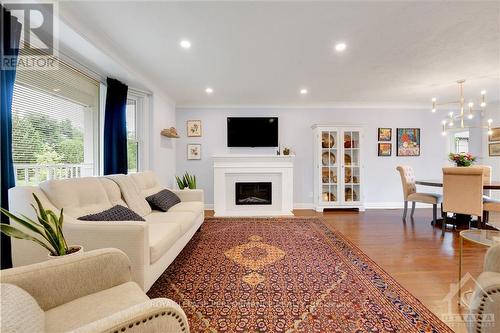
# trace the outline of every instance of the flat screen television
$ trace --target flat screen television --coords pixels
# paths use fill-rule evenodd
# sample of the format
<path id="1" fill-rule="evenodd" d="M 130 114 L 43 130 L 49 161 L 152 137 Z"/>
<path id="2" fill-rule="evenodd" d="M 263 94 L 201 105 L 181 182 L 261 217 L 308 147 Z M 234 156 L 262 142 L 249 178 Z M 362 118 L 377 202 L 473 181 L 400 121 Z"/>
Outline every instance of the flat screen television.
<path id="1" fill-rule="evenodd" d="M 278 147 L 278 117 L 227 117 L 227 143 L 228 147 Z"/>

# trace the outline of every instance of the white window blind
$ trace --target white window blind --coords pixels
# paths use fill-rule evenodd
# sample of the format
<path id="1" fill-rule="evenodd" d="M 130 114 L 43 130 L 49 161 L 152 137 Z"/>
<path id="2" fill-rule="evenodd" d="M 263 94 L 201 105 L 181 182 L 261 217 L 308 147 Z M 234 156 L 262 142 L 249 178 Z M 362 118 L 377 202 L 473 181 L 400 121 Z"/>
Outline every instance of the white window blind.
<path id="1" fill-rule="evenodd" d="M 12 104 L 13 130 L 13 157 L 17 184 L 35 184 L 48 179 L 70 178 L 93 175 L 97 158 L 97 126 L 99 99 L 99 82 L 87 76 L 63 62 L 59 61 L 57 70 L 38 70 L 28 71 L 23 69 L 17 71 Z"/>

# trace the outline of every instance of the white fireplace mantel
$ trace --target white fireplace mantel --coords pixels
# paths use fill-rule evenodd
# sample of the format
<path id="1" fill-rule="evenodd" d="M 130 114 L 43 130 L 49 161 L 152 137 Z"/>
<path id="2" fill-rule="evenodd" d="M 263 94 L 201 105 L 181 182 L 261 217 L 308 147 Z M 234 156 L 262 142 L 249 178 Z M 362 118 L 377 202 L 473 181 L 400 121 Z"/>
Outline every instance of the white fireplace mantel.
<path id="1" fill-rule="evenodd" d="M 293 164 L 294 156 L 290 155 L 253 155 L 227 154 L 225 155 L 214 155 L 214 204 L 215 216 L 269 216 L 292 215 L 293 203 Z M 235 187 L 237 182 L 272 182 L 272 205 L 236 205 L 235 198 Z"/>

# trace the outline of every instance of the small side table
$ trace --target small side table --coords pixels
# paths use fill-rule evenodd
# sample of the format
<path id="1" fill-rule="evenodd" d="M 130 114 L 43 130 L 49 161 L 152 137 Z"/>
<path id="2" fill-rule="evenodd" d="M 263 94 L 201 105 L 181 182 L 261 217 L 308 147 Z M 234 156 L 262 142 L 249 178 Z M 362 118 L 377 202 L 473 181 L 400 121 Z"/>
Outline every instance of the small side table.
<path id="1" fill-rule="evenodd" d="M 459 306 L 462 305 L 461 287 L 462 267 L 463 243 L 464 239 L 471 242 L 485 246 L 490 247 L 496 244 L 500 243 L 500 231 L 494 230 L 464 230 L 459 233 L 459 261 L 458 284 L 458 302 Z"/>

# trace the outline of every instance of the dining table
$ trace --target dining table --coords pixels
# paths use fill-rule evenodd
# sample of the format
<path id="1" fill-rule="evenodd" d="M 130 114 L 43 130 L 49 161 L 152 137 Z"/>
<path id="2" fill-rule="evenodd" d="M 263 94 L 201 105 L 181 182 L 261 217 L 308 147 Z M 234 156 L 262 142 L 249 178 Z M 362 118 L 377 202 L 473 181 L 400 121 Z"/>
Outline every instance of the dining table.
<path id="1" fill-rule="evenodd" d="M 453 218 L 449 221 L 452 222 L 453 219 L 454 224 L 460 229 L 465 229 L 469 228 L 469 225 L 471 221 L 471 216 L 462 214 L 455 214 Z M 417 185 L 433 187 L 443 187 L 443 179 L 422 179 L 420 180 L 416 180 Z M 500 181 L 492 180 L 486 181 L 486 179 L 483 183 L 483 190 L 500 190 Z M 436 224 L 440 226 L 443 221 L 443 219 L 438 219 Z"/>

